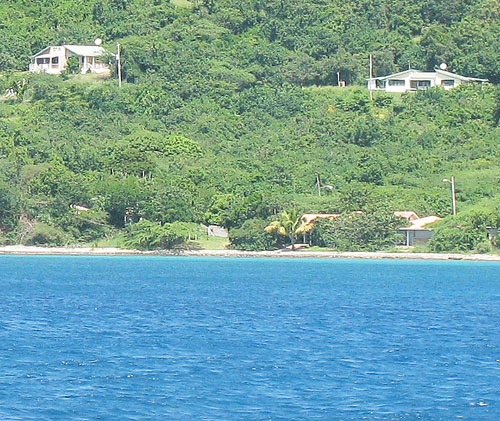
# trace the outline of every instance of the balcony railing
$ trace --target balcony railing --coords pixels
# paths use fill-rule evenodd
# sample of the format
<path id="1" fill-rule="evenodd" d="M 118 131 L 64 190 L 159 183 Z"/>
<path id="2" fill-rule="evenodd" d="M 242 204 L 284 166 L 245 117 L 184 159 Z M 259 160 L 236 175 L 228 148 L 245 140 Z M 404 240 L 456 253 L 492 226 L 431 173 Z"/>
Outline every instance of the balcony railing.
<path id="1" fill-rule="evenodd" d="M 30 63 L 29 66 L 29 72 L 46 72 L 50 73 L 59 72 L 65 68 L 59 66 L 59 64 L 55 64 L 45 63 L 44 64 Z M 84 64 L 81 68 L 81 73 L 93 72 L 100 73 L 110 70 L 108 65 L 104 63 L 95 63 L 93 64 Z"/>
<path id="2" fill-rule="evenodd" d="M 32 72 L 42 72 L 50 70 L 58 70 L 60 69 L 59 64 L 52 64 L 48 63 L 46 64 L 42 64 L 30 63 L 29 67 L 29 71 Z"/>

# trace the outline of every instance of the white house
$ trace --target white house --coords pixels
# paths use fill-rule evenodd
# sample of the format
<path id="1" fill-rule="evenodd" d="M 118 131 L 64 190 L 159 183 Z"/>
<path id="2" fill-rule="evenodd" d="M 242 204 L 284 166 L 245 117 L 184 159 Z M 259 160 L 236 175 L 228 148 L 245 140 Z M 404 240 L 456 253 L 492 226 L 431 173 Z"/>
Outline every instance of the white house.
<path id="1" fill-rule="evenodd" d="M 77 57 L 80 64 L 81 73 L 110 73 L 111 69 L 106 59 L 107 54 L 104 48 L 99 46 L 89 46 L 64 45 L 60 46 L 49 46 L 31 57 L 31 61 L 29 68 L 29 72 L 39 73 L 41 72 L 53 74 L 59 74 L 66 68 L 69 57 Z"/>
<path id="2" fill-rule="evenodd" d="M 486 82 L 489 80 L 463 76 L 442 70 L 437 69 L 433 72 L 426 72 L 410 69 L 405 71 L 386 76 L 367 79 L 367 85 L 369 90 L 374 90 L 390 92 L 402 92 L 424 90 L 436 86 L 440 86 L 447 90 L 457 86 L 463 83 L 478 82 Z"/>

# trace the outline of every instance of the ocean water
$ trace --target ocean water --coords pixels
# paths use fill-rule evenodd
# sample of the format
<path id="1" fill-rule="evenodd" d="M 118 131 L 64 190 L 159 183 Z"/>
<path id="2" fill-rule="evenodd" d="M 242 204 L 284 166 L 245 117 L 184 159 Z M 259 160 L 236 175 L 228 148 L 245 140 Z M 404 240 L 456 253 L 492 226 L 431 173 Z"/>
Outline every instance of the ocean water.
<path id="1" fill-rule="evenodd" d="M 500 419 L 500 263 L 258 259 L 104 257 L 0 256 L 0 420 L 116 419 L 121 420 L 170 419 L 240 420 L 387 419 Z"/>

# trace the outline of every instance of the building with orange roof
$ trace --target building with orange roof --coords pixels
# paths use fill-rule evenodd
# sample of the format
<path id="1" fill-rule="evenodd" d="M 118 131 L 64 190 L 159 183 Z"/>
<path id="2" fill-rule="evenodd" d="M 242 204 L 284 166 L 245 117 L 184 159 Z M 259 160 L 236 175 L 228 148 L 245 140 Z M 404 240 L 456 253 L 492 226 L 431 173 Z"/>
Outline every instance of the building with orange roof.
<path id="1" fill-rule="evenodd" d="M 443 219 L 439 217 L 435 216 L 427 216 L 427 217 L 415 219 L 410 221 L 412 225 L 408 227 L 403 227 L 399 229 L 399 232 L 405 235 L 405 241 L 404 245 L 411 246 L 420 245 L 424 244 L 432 238 L 433 234 L 432 230 L 429 226 Z"/>

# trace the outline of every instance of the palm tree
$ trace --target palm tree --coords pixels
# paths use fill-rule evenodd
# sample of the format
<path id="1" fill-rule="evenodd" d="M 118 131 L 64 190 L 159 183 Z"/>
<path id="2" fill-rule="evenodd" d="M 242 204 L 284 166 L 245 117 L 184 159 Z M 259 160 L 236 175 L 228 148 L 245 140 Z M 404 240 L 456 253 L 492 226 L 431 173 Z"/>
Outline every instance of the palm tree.
<path id="1" fill-rule="evenodd" d="M 265 231 L 270 232 L 276 231 L 279 235 L 286 236 L 288 237 L 291 243 L 291 249 L 294 250 L 297 236 L 311 231 L 313 227 L 312 224 L 305 224 L 302 220 L 302 213 L 296 209 L 292 209 L 287 211 L 282 211 L 278 216 L 277 220 L 270 223 L 270 225 L 265 228 Z"/>

